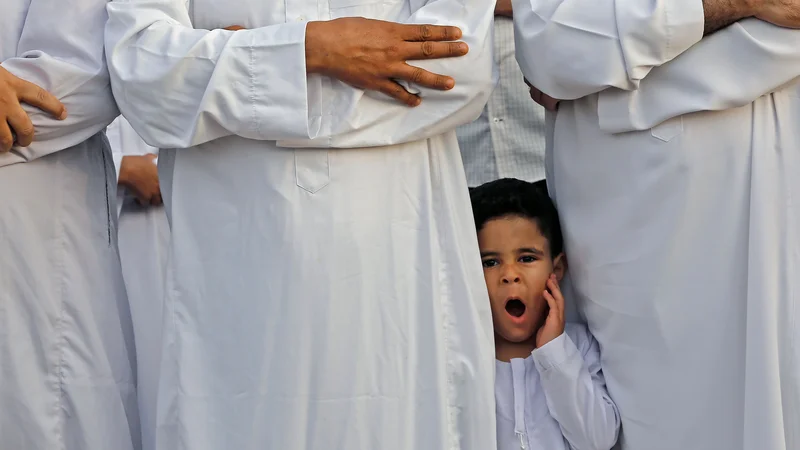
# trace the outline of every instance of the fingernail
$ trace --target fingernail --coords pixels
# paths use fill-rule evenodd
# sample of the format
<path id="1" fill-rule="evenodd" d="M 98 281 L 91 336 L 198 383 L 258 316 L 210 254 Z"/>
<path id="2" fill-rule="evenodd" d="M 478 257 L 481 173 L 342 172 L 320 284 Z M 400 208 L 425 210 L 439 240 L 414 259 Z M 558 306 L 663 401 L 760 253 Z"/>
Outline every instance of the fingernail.
<path id="1" fill-rule="evenodd" d="M 459 43 L 458 48 L 459 51 L 466 53 L 469 51 L 469 46 L 465 43 Z"/>
<path id="2" fill-rule="evenodd" d="M 63 109 L 59 117 L 58 118 L 59 120 L 63 120 L 67 118 L 67 113 L 66 109 Z"/>
<path id="3" fill-rule="evenodd" d="M 445 88 L 448 89 L 452 89 L 455 85 L 455 83 L 453 79 L 447 79 L 445 83 Z"/>

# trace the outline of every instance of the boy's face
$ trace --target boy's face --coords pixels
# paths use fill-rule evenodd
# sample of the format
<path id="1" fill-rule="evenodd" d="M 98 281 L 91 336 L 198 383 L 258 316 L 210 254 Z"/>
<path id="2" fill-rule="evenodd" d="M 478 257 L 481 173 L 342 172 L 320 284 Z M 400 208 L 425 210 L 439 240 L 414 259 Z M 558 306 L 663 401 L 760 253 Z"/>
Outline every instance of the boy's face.
<path id="1" fill-rule="evenodd" d="M 535 333 L 546 316 L 547 303 L 543 296 L 549 276 L 555 272 L 559 281 L 563 275 L 562 255 L 558 255 L 555 261 L 551 258 L 549 244 L 534 220 L 516 216 L 508 216 L 487 221 L 477 235 L 483 263 L 485 279 L 489 294 L 496 338 L 513 343 L 521 343 L 535 338 Z"/>

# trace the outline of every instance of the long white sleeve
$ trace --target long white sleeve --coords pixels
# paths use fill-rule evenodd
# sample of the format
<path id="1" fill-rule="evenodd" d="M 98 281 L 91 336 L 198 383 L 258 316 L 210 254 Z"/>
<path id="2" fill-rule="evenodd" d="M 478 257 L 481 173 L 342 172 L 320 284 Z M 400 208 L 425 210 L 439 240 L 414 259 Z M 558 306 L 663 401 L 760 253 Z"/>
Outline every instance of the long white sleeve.
<path id="1" fill-rule="evenodd" d="M 326 103 L 328 109 L 323 109 L 321 125 L 316 139 L 280 141 L 278 145 L 288 147 L 368 147 L 398 144 L 428 138 L 453 130 L 458 126 L 477 119 L 497 82 L 493 64 L 492 32 L 495 0 L 411 0 L 411 18 L 395 17 L 382 19 L 411 24 L 457 25 L 463 32 L 462 40 L 469 45 L 471 51 L 464 57 L 413 62 L 412 64 L 432 72 L 452 76 L 457 84 L 451 91 L 440 91 L 411 86 L 424 99 L 419 107 L 411 108 L 378 93 L 359 90 L 334 80 L 324 92 L 327 98 L 337 99 Z"/>
<path id="2" fill-rule="evenodd" d="M 599 345 L 583 326 L 568 324 L 567 332 L 533 352 L 534 362 L 540 375 L 540 379 L 551 415 L 560 425 L 562 433 L 574 450 L 609 450 L 617 441 L 621 420 L 616 406 L 607 392 L 600 362 Z M 580 350 L 574 342 L 579 342 Z"/>
<path id="3" fill-rule="evenodd" d="M 681 115 L 695 112 L 724 110 L 744 106 L 800 77 L 800 31 L 778 27 L 756 19 L 749 19 L 737 23 L 708 37 L 671 62 L 653 70 L 636 91 L 628 92 L 617 90 L 606 91 L 600 96 L 599 105 L 600 126 L 605 131 L 613 133 L 649 129 L 667 120 Z"/>
<path id="4" fill-rule="evenodd" d="M 2 60 L 2 67 L 18 77 L 38 85 L 58 98 L 65 106 L 68 112 L 68 119 L 59 121 L 35 107 L 23 105 L 34 125 L 36 131 L 34 142 L 26 148 L 16 147 L 0 161 L 0 165 L 28 161 L 77 145 L 101 131 L 119 114 L 111 92 L 104 56 L 103 26 L 106 20 L 106 0 L 73 0 L 65 7 L 63 0 L 31 0 L 15 56 Z"/>
<path id="5" fill-rule="evenodd" d="M 420 139 L 447 131 L 478 116 L 494 85 L 491 49 L 492 2 L 484 0 L 437 0 L 423 6 L 405 22 L 459 25 L 472 51 L 462 58 L 415 63 L 425 68 L 454 76 L 457 86 L 448 93 L 422 89 L 423 105 L 412 109 L 376 93 L 369 93 L 323 77 L 305 75 L 305 21 L 237 31 L 193 29 L 184 0 L 118 0 L 110 3 L 107 30 L 107 51 L 114 92 L 123 114 L 148 144 L 162 148 L 186 148 L 232 134 L 251 139 L 280 141 L 283 146 L 312 147 L 350 147 L 384 145 Z"/>
<path id="6" fill-rule="evenodd" d="M 274 140 L 309 136 L 305 57 L 305 22 L 284 24 L 239 31 L 193 29 L 184 0 L 118 0 L 108 4 L 109 19 L 106 29 L 106 45 L 113 90 L 121 111 L 133 127 L 149 145 L 160 148 L 182 148 L 194 146 L 225 136 L 236 135 L 251 139 Z"/>
<path id="7" fill-rule="evenodd" d="M 555 98 L 566 100 L 577 99 L 613 87 L 631 91 L 652 69 L 671 60 L 702 39 L 704 28 L 704 16 L 702 0 L 513 0 L 516 48 L 518 61 L 526 78 L 541 91 Z"/>

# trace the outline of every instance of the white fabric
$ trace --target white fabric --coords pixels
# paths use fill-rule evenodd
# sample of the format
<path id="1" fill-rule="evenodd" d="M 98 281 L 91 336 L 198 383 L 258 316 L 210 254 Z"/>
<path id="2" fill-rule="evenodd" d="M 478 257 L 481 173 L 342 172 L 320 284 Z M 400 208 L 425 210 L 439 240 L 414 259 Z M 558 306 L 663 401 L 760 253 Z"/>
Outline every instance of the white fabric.
<path id="1" fill-rule="evenodd" d="M 599 1 L 571 0 L 512 0 L 518 62 L 527 80 L 543 92 L 555 98 L 567 100 L 577 99 L 613 87 L 627 90 L 634 89 L 651 69 L 671 60 L 702 39 L 704 28 L 702 0 L 642 0 L 619 2 L 607 0 Z"/>
<path id="2" fill-rule="evenodd" d="M 703 39 L 688 52 L 668 65 L 658 68 L 642 81 L 638 89 L 634 91 L 612 89 L 603 92 L 599 100 L 600 126 L 604 131 L 615 133 L 649 129 L 677 116 L 702 111 L 721 111 L 748 105 L 764 95 L 787 88 L 790 95 L 800 73 L 800 31 L 790 31 L 756 19 L 749 19 L 735 24 Z M 722 58 L 716 55 L 738 55 Z"/>
<path id="3" fill-rule="evenodd" d="M 149 144 L 160 147 L 161 183 L 173 233 L 168 267 L 162 366 L 159 380 L 157 450 L 276 449 L 492 450 L 496 445 L 493 394 L 494 370 L 491 320 L 464 173 L 453 128 L 478 116 L 494 84 L 490 35 L 494 3 L 475 0 L 399 0 L 376 3 L 369 0 L 291 0 L 286 2 L 194 0 L 186 7 L 183 0 L 112 1 L 107 29 L 107 48 L 115 94 L 129 122 Z M 304 75 L 304 21 L 360 15 L 418 23 L 445 23 L 460 26 L 472 51 L 465 58 L 419 63 L 434 70 L 454 75 L 457 85 L 450 93 L 422 90 L 423 104 L 415 110 L 323 77 Z M 190 29 L 195 27 L 209 29 L 238 24 L 249 29 L 240 31 Z M 278 148 L 277 138 L 287 145 L 318 148 L 300 149 Z"/>
<path id="4" fill-rule="evenodd" d="M 10 153 L 0 156 L 0 167 L 31 160 L 81 144 L 103 130 L 119 114 L 111 92 L 103 51 L 103 36 L 102 27 L 107 17 L 102 0 L 79 0 L 70 5 L 71 10 L 54 14 L 52 9 L 64 6 L 59 0 L 7 0 L 3 5 L 0 51 L 2 65 L 6 70 L 39 86 L 58 97 L 68 110 L 68 118 L 62 121 L 53 120 L 50 115 L 34 107 L 24 105 L 36 129 L 36 140 L 27 148 L 13 148 Z"/>
<path id="5" fill-rule="evenodd" d="M 573 281 L 590 328 L 603 350 L 603 367 L 609 390 L 622 414 L 622 448 L 657 450 L 758 449 L 791 450 L 800 448 L 800 312 L 798 301 L 800 265 L 800 212 L 797 207 L 800 136 L 800 87 L 797 83 L 797 31 L 776 28 L 754 21 L 747 21 L 705 39 L 669 63 L 656 67 L 629 94 L 612 89 L 571 102 L 562 102 L 554 123 L 554 138 L 548 152 L 548 179 L 562 218 Z M 575 66 L 528 65 L 526 75 L 542 80 L 556 79 L 563 72 L 596 91 L 603 90 L 592 74 L 620 71 L 617 60 L 595 61 L 592 70 L 577 65 L 593 49 L 587 41 L 585 51 L 573 52 Z M 531 34 L 525 48 L 553 47 L 554 54 L 573 47 L 568 35 L 552 35 L 542 40 Z M 626 65 L 653 60 L 655 53 L 629 53 Z M 553 90 L 556 96 L 581 97 L 586 90 Z M 646 40 L 660 35 L 643 31 L 639 38 Z M 607 130 L 645 129 L 610 135 Z M 526 6 L 521 0 L 514 4 L 515 13 Z M 674 7 L 697 9 L 682 2 Z M 694 18 L 701 29 L 702 13 Z"/>
<path id="6" fill-rule="evenodd" d="M 479 118 L 457 128 L 457 135 L 469 187 L 474 187 L 490 181 L 502 178 L 515 178 L 531 182 L 543 180 L 545 175 L 544 161 L 545 149 L 545 109 L 530 100 L 529 91 L 515 57 L 513 20 L 506 17 L 495 17 L 493 51 L 499 74 L 499 80 Z"/>
<path id="7" fill-rule="evenodd" d="M 16 148 L 0 157 L 0 311 L 0 448 L 31 450 L 134 450 L 139 448 L 138 414 L 136 405 L 133 336 L 116 245 L 116 219 L 111 208 L 116 189 L 110 150 L 101 132 L 117 114 L 103 62 L 103 25 L 106 19 L 105 0 L 74 0 L 67 7 L 59 0 L 4 0 L 0 17 L 0 60 L 3 68 L 50 91 L 64 102 L 71 116 L 59 122 L 26 106 L 37 130 L 36 141 L 28 148 Z"/>
<path id="8" fill-rule="evenodd" d="M 600 361 L 600 353 L 598 345 L 584 325 L 568 323 L 562 335 L 534 351 L 527 359 L 513 359 L 509 362 L 496 361 L 496 399 L 498 450 L 540 449 L 555 450 L 609 450 L 616 443 L 620 425 L 619 414 L 606 389 Z"/>
<path id="9" fill-rule="evenodd" d="M 158 382 L 160 371 L 162 314 L 163 306 L 164 278 L 169 247 L 169 226 L 163 206 L 139 206 L 131 195 L 125 195 L 125 189 L 121 186 L 117 197 L 119 216 L 119 249 L 125 283 L 130 305 L 136 347 L 137 367 L 137 391 L 142 431 L 142 445 L 144 449 L 154 449 L 157 404 Z M 108 127 L 107 134 L 115 159 L 121 161 L 123 156 L 157 154 L 159 149 L 146 145 L 121 115 Z"/>

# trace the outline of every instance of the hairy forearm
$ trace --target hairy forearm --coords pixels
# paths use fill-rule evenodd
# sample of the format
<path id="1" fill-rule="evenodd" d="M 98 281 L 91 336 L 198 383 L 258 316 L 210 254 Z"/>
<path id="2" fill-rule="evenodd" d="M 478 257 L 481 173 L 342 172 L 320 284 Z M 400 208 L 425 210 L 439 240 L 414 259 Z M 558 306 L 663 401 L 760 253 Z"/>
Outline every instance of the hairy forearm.
<path id="1" fill-rule="evenodd" d="M 728 26 L 742 19 L 753 16 L 755 12 L 754 4 L 756 0 L 703 0 L 704 13 L 705 17 L 705 26 L 704 35 L 708 35 Z"/>

